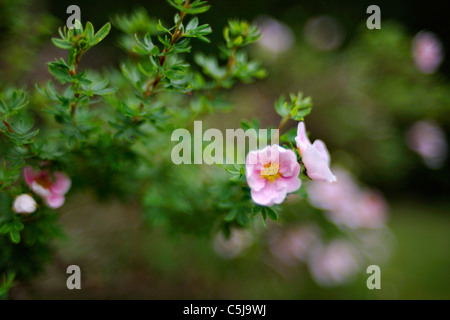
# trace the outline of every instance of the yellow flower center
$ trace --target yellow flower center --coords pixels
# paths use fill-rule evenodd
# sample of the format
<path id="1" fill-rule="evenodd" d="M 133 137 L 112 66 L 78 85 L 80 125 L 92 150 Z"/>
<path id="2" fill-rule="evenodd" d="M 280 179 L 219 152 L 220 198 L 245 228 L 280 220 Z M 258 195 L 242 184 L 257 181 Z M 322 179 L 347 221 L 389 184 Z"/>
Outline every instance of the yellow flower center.
<path id="1" fill-rule="evenodd" d="M 279 171 L 280 166 L 279 163 L 273 163 L 269 162 L 268 164 L 264 165 L 264 168 L 260 173 L 261 178 L 267 179 L 269 182 L 273 182 L 274 181 L 278 178 L 281 177 L 281 173 Z"/>

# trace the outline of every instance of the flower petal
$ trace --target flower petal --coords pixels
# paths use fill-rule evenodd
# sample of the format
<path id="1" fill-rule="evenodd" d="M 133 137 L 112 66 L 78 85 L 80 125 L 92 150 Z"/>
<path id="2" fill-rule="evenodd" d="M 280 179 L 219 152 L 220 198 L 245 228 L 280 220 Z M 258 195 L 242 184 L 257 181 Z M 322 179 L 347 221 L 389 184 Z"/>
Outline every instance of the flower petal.
<path id="1" fill-rule="evenodd" d="M 321 152 L 317 150 L 314 146 L 310 146 L 304 150 L 302 156 L 302 160 L 307 170 L 307 174 L 311 179 L 321 181 L 333 182 L 337 180 L 331 171 L 329 165 L 322 157 Z"/>
<path id="2" fill-rule="evenodd" d="M 330 163 L 330 156 L 326 146 L 324 142 L 318 139 L 314 141 L 314 142 L 312 145 L 320 154 L 322 158 L 328 165 L 329 167 Z"/>
<path id="3" fill-rule="evenodd" d="M 55 180 L 55 182 L 51 185 L 50 189 L 52 193 L 60 195 L 64 195 L 70 189 L 71 185 L 71 181 L 70 179 L 65 173 L 61 172 L 55 172 L 54 174 Z"/>
<path id="4" fill-rule="evenodd" d="M 274 204 L 279 204 L 283 202 L 286 196 L 287 192 L 286 185 L 282 184 L 271 183 L 267 183 L 265 187 L 258 191 L 251 189 L 251 195 L 254 202 L 260 205 L 267 206 L 271 206 Z"/>
<path id="5" fill-rule="evenodd" d="M 26 166 L 23 171 L 25 180 L 28 186 L 31 187 L 34 180 L 36 179 L 37 175 L 34 171 L 32 167 L 30 166 Z"/>
<path id="6" fill-rule="evenodd" d="M 287 193 L 297 191 L 301 186 L 301 180 L 298 176 L 300 172 L 300 165 L 297 163 L 291 176 L 289 177 L 283 177 L 275 181 L 275 183 L 282 183 L 285 185 Z"/>
<path id="7" fill-rule="evenodd" d="M 297 147 L 299 148 L 301 153 L 303 153 L 306 148 L 311 145 L 311 143 L 306 133 L 306 130 L 304 122 L 299 122 L 298 126 L 297 135 L 295 138 L 296 144 L 297 142 Z"/>
<path id="8" fill-rule="evenodd" d="M 45 198 L 46 204 L 51 208 L 56 209 L 60 207 L 64 204 L 65 200 L 65 197 L 61 195 L 55 194 L 53 194 Z"/>

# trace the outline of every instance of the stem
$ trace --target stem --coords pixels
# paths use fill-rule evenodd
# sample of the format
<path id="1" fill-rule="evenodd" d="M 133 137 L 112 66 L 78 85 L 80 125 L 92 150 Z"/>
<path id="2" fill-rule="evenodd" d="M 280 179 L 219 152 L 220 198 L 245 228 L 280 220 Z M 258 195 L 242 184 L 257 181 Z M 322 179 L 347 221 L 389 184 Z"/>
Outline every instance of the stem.
<path id="1" fill-rule="evenodd" d="M 8 132 L 13 133 L 15 132 L 13 130 L 9 123 L 5 120 L 2 120 L 2 121 L 7 128 Z"/>
<path id="2" fill-rule="evenodd" d="M 170 45 L 163 50 L 162 54 L 167 54 L 172 46 L 181 38 L 182 34 L 180 31 L 180 27 L 183 20 L 186 15 L 185 11 L 181 11 L 179 19 L 176 25 L 173 33 L 171 38 Z M 147 83 L 146 88 L 143 95 L 145 99 L 153 95 L 155 89 L 159 83 L 163 78 L 160 73 L 159 68 L 156 73 L 154 78 Z M 163 67 L 166 61 L 167 55 L 162 55 L 159 60 L 160 67 Z M 190 7 L 189 2 L 191 0 L 186 0 L 184 7 L 189 8 Z M 142 112 L 144 105 L 142 101 L 139 106 L 139 111 Z M 137 117 L 135 117 L 133 122 L 137 122 Z"/>
<path id="3" fill-rule="evenodd" d="M 289 113 L 288 115 L 282 118 L 279 124 L 278 129 L 275 135 L 272 139 L 274 140 L 278 140 L 280 136 L 280 134 L 282 130 L 291 117 L 291 116 Z"/>
<path id="4" fill-rule="evenodd" d="M 281 131 L 284 127 L 290 118 L 291 116 L 290 114 L 286 116 L 287 117 L 282 118 L 280 122 L 278 127 L 278 131 L 281 132 Z"/>
<path id="5" fill-rule="evenodd" d="M 72 76 L 77 74 L 78 65 L 79 65 L 83 52 L 82 51 L 78 53 L 75 58 L 74 67 L 73 71 L 69 71 Z M 70 109 L 72 119 L 75 126 L 77 125 L 75 118 L 76 111 L 77 105 L 77 101 L 73 102 L 72 102 L 70 106 L 71 110 Z M 80 97 L 79 96 L 77 92 L 79 88 L 79 84 L 78 81 L 72 84 L 74 92 L 75 92 L 74 97 L 76 98 Z"/>
<path id="6" fill-rule="evenodd" d="M 207 96 L 209 100 L 213 100 L 215 97 L 218 91 L 222 86 L 222 83 L 231 75 L 232 69 L 234 66 L 236 62 L 235 56 L 236 52 L 236 47 L 232 47 L 234 48 L 231 48 L 230 56 L 228 57 L 227 66 L 227 71 L 223 77 L 217 81 L 211 92 Z"/>

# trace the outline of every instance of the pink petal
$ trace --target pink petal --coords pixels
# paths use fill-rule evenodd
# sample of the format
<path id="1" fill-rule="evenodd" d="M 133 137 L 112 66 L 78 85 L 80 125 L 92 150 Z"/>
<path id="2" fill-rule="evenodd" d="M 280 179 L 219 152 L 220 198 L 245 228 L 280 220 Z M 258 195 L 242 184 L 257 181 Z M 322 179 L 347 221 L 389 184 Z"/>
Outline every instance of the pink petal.
<path id="1" fill-rule="evenodd" d="M 272 163 L 278 163 L 279 161 L 279 155 L 282 149 L 282 148 L 277 145 L 272 145 L 274 146 L 268 146 L 263 149 L 258 153 L 260 162 L 264 165 L 268 164 L 269 162 Z"/>
<path id="2" fill-rule="evenodd" d="M 301 154 L 309 145 L 310 147 L 311 143 L 306 133 L 306 130 L 304 122 L 299 122 L 298 127 L 297 136 L 295 139 L 297 146 L 300 150 Z"/>
<path id="3" fill-rule="evenodd" d="M 251 189 L 251 195 L 254 202 L 260 205 L 267 206 L 271 206 L 274 204 L 279 204 L 283 202 L 285 198 L 287 193 L 285 185 L 272 183 L 267 183 L 265 187 L 258 191 Z"/>
<path id="4" fill-rule="evenodd" d="M 258 191 L 262 189 L 266 184 L 266 180 L 262 178 L 261 177 L 259 173 L 260 172 L 253 172 L 247 175 L 247 182 L 251 189 L 253 189 L 256 191 Z"/>
<path id="5" fill-rule="evenodd" d="M 53 194 L 48 197 L 45 198 L 45 200 L 47 204 L 50 208 L 56 209 L 60 207 L 64 204 L 65 200 L 64 196 L 56 194 Z"/>
<path id="6" fill-rule="evenodd" d="M 280 173 L 285 177 L 289 177 L 293 175 L 295 170 L 296 170 L 297 165 L 299 167 L 296 154 L 291 150 L 284 150 L 284 152 L 280 152 L 280 163 L 279 161 L 280 167 Z"/>
<path id="7" fill-rule="evenodd" d="M 70 178 L 68 178 L 66 174 L 61 172 L 54 172 L 55 182 L 51 185 L 50 189 L 52 193 L 60 195 L 64 195 L 69 190 L 71 185 L 71 181 Z"/>
<path id="8" fill-rule="evenodd" d="M 329 165 L 330 165 L 330 156 L 326 146 L 324 142 L 318 139 L 314 141 L 314 142 L 312 145 L 320 154 L 323 160 Z"/>
<path id="9" fill-rule="evenodd" d="M 34 171 L 32 167 L 30 166 L 26 166 L 23 171 L 25 180 L 28 186 L 31 187 L 32 184 L 35 179 L 36 179 L 37 175 Z"/>
<path id="10" fill-rule="evenodd" d="M 328 163 L 323 159 L 321 153 L 314 147 L 312 146 L 305 149 L 302 155 L 302 160 L 307 170 L 307 174 L 311 179 L 321 181 L 333 182 L 337 180 L 331 171 Z"/>
<path id="11" fill-rule="evenodd" d="M 294 169 L 292 176 L 285 178 L 287 177 L 283 177 L 281 178 L 276 180 L 275 183 L 280 184 L 284 184 L 285 187 L 287 192 L 294 192 L 298 190 L 301 186 L 301 180 L 298 176 L 300 172 L 300 166 L 297 162 L 297 166 Z"/>

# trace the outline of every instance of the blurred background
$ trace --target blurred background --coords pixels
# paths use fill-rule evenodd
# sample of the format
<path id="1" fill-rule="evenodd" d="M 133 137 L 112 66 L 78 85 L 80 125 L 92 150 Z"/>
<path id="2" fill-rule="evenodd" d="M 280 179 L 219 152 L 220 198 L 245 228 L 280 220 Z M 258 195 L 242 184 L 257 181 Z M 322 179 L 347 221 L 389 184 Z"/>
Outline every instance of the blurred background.
<path id="1" fill-rule="evenodd" d="M 261 120 L 261 127 L 276 126 L 279 121 L 272 104 L 280 95 L 300 91 L 313 97 L 314 108 L 306 123 L 313 138 L 326 141 L 335 168 L 360 188 L 372 190 L 371 201 L 380 207 L 383 217 L 383 227 L 370 235 L 377 239 L 369 243 L 378 249 L 373 260 L 381 267 L 381 290 L 367 290 L 365 268 L 355 268 L 356 260 L 341 243 L 325 249 L 338 256 L 329 258 L 333 267 L 356 271 L 345 281 L 338 281 L 341 275 L 328 275 L 321 266 L 302 263 L 302 245 L 294 253 L 286 249 L 315 240 L 314 226 L 273 225 L 255 241 L 254 235 L 238 231 L 229 239 L 200 237 L 168 232 L 162 228 L 150 227 L 141 221 L 139 205 L 124 206 L 118 202 L 100 203 L 88 194 L 74 195 L 63 209 L 62 223 L 67 234 L 65 239 L 58 242 L 56 259 L 39 278 L 13 289 L 11 296 L 18 299 L 81 298 L 166 299 L 450 299 L 450 219 L 448 141 L 450 126 L 450 63 L 448 57 L 450 38 L 445 1 L 344 1 L 211 1 L 211 9 L 200 17 L 201 23 L 209 23 L 214 31 L 210 38 L 213 44 L 221 42 L 221 31 L 229 18 L 241 18 L 258 23 L 263 36 L 249 51 L 251 56 L 261 61 L 268 71 L 268 78 L 252 84 L 235 87 L 229 94 L 235 108 L 231 113 L 210 115 L 206 120 L 209 127 L 238 129 L 241 118 L 251 119 L 256 116 Z M 82 22 L 92 21 L 96 29 L 118 14 L 129 14 L 144 8 L 150 17 L 171 21 L 174 11 L 165 1 L 24 1 L 0 0 L 0 86 L 10 83 L 31 87 L 50 78 L 45 63 L 61 56 L 62 52 L 52 46 L 50 39 L 68 18 L 67 7 L 72 4 L 80 6 Z M 126 55 L 119 47 L 119 30 L 114 28 L 103 44 L 88 53 L 80 66 L 102 70 L 117 68 Z M 66 267 L 71 264 L 80 265 L 82 272 L 82 290 L 74 292 L 65 289 Z M 374 3 L 381 8 L 381 30 L 368 30 L 366 8 Z M 215 46 L 195 42 L 193 51 L 216 51 Z M 313 206 L 327 210 L 319 200 Z M 294 121 L 286 127 L 296 127 Z"/>

